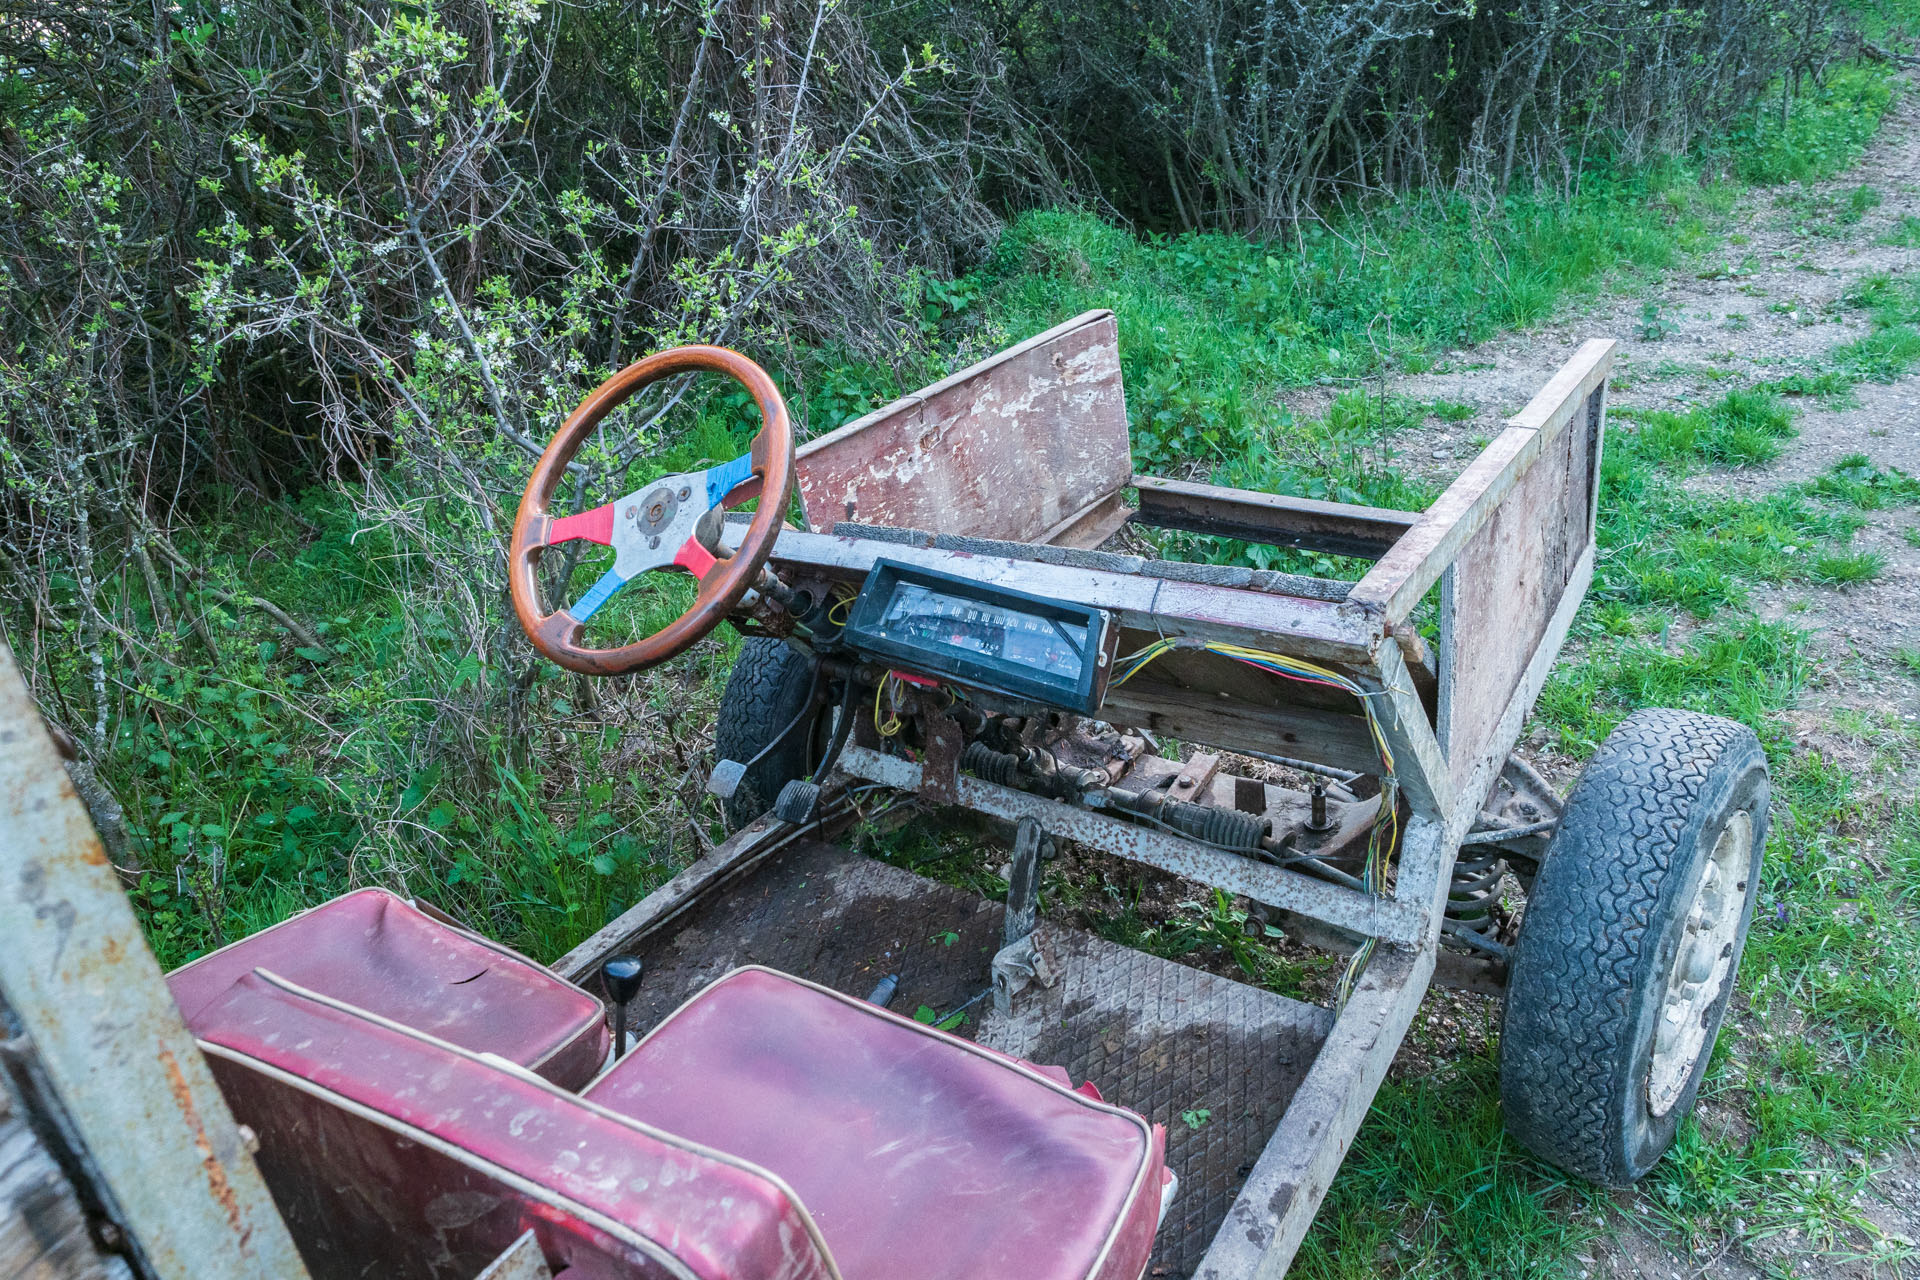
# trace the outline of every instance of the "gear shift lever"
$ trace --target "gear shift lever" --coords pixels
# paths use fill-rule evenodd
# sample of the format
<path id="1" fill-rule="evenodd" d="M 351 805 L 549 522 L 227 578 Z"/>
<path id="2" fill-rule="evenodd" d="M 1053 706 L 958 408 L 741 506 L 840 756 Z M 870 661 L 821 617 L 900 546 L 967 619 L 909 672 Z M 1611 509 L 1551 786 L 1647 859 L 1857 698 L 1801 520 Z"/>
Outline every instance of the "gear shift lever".
<path id="1" fill-rule="evenodd" d="M 638 993 L 641 983 L 643 967 L 639 958 L 629 955 L 611 957 L 602 968 L 603 987 L 614 1004 L 613 1037 L 613 1059 L 618 1060 L 626 1050 L 626 1033 L 628 1005 Z"/>

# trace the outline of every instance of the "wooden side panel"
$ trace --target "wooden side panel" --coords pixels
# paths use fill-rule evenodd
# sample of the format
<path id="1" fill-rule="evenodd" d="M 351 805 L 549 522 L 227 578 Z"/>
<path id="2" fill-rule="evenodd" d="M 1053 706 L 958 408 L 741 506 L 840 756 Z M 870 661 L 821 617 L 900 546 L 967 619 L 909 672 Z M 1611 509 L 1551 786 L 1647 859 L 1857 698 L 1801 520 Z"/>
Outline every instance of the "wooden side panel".
<path id="1" fill-rule="evenodd" d="M 1391 624 L 1403 621 L 1455 561 L 1464 546 L 1495 514 L 1547 444 L 1565 430 L 1576 428 L 1579 412 L 1593 407 L 1593 394 L 1602 390 L 1613 360 L 1615 344 L 1610 340 L 1589 340 L 1465 470 L 1349 593 L 1349 601 L 1366 609 L 1380 611 Z"/>
<path id="2" fill-rule="evenodd" d="M 1030 543 L 1044 541 L 1129 483 L 1131 457 L 1115 320 L 1110 312 L 1094 310 L 812 441 L 797 452 L 798 483 L 809 524 L 822 533 L 843 521 Z"/>
<path id="3" fill-rule="evenodd" d="M 1455 784 L 1462 784 L 1486 749 L 1501 717 L 1547 632 L 1591 539 L 1605 394 L 1603 385 L 1588 392 L 1585 405 L 1541 443 L 1538 456 L 1459 553 L 1443 592 L 1442 643 L 1448 655 L 1442 686 L 1441 733 Z"/>

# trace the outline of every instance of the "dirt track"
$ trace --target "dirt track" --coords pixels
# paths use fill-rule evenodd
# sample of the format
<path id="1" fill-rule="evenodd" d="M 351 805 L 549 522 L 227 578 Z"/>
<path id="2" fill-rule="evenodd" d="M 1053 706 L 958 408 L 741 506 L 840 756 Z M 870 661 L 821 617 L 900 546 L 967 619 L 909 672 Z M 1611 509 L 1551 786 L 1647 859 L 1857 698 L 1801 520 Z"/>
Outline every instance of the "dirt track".
<path id="1" fill-rule="evenodd" d="M 1868 331 L 1866 314 L 1840 302 L 1847 289 L 1869 272 L 1920 275 L 1920 250 L 1879 243 L 1903 215 L 1920 215 L 1920 109 L 1910 88 L 1859 165 L 1835 181 L 1758 193 L 1734 212 L 1735 240 L 1705 263 L 1672 273 L 1652 290 L 1604 298 L 1573 310 L 1543 328 L 1453 352 L 1431 374 L 1403 379 L 1390 389 L 1406 396 L 1469 403 L 1478 411 L 1469 422 L 1428 424 L 1393 441 L 1402 465 L 1444 483 L 1587 337 L 1608 336 L 1621 342 L 1614 405 L 1681 410 L 1714 399 L 1731 387 L 1775 379 Z M 1817 753 L 1850 773 L 1861 790 L 1911 796 L 1916 782 L 1911 763 L 1889 774 L 1861 716 L 1920 719 L 1920 675 L 1897 652 L 1920 650 L 1920 548 L 1906 539 L 1920 521 L 1911 507 L 1870 512 L 1851 546 L 1885 558 L 1877 579 L 1845 589 L 1793 584 L 1755 589 L 1754 608 L 1763 619 L 1788 617 L 1814 634 L 1815 669 L 1806 691 L 1787 715 L 1799 751 Z M 1727 1237 L 1686 1254 L 1632 1224 L 1648 1206 L 1633 1195 L 1619 1196 L 1609 1239 L 1576 1258 L 1572 1274 L 1592 1280 L 1703 1280 L 1708 1277 L 1913 1275 L 1913 1243 L 1920 1240 L 1920 1159 L 1912 1151 L 1878 1159 L 1850 1207 L 1873 1231 L 1845 1230 L 1824 1243 L 1795 1232 L 1756 1241 Z M 1798 434 L 1770 466 L 1700 473 L 1688 485 L 1756 496 L 1813 477 L 1852 453 L 1865 453 L 1877 464 L 1920 476 L 1920 375 L 1889 384 L 1862 383 L 1850 408 L 1799 399 Z M 1469 999 L 1436 995 L 1416 1026 L 1398 1069 L 1418 1073 L 1447 1040 L 1465 1047 L 1489 1031 L 1492 1011 Z M 1834 214 L 1862 184 L 1878 190 L 1882 203 L 1849 224 Z M 1642 337 L 1649 300 L 1664 332 Z M 1323 406 L 1304 396 L 1294 408 L 1312 414 Z M 1738 1112 L 1702 1122 L 1744 1125 Z"/>

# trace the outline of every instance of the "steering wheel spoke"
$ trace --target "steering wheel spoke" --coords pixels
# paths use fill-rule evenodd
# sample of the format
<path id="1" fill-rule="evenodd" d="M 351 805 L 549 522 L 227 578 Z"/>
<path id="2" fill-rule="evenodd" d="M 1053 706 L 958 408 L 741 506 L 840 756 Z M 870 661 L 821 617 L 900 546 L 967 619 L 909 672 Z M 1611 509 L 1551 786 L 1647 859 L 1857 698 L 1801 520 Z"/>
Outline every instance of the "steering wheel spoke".
<path id="1" fill-rule="evenodd" d="M 553 519 L 548 527 L 544 545 L 552 545 L 577 539 L 582 539 L 603 545 L 611 545 L 615 506 L 607 504 L 600 507 L 571 516 Z"/>

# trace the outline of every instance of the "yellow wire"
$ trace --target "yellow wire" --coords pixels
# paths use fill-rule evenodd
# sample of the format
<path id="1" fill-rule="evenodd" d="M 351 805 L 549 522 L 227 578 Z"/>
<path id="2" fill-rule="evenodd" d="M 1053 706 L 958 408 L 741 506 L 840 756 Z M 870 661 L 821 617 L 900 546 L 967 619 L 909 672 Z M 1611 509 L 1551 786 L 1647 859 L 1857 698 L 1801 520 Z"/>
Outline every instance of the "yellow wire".
<path id="1" fill-rule="evenodd" d="M 1371 701 L 1386 690 L 1369 690 L 1337 672 L 1308 661 L 1248 647 L 1208 641 L 1197 647 L 1226 657 L 1260 663 L 1283 677 L 1293 675 L 1320 680 L 1345 690 L 1360 700 L 1369 731 L 1383 764 L 1381 807 L 1369 836 L 1365 877 L 1368 894 L 1377 897 L 1385 871 L 1385 857 L 1398 842 L 1397 791 L 1393 755 Z M 1355 952 L 1336 986 L 1336 1013 L 1343 1008 L 1375 948 L 1376 939 L 1368 938 Z M 1149 664 L 1178 646 L 1177 642 L 1164 637 L 1122 660 L 1132 664 L 1113 685 L 1122 685 Z"/>
<path id="2" fill-rule="evenodd" d="M 890 708 L 887 720 L 883 723 L 881 719 L 881 697 L 894 678 L 890 672 L 876 686 L 873 717 L 876 730 L 884 737 L 891 737 L 898 733 L 903 726 L 897 715 Z"/>

